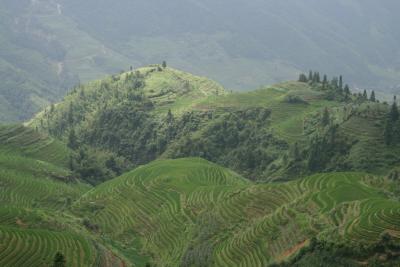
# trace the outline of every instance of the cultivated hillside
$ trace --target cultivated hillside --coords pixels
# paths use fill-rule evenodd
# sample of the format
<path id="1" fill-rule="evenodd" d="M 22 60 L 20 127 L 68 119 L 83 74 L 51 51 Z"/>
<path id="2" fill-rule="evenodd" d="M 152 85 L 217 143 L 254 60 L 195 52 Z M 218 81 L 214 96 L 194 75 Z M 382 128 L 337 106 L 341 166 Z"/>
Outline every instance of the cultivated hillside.
<path id="1" fill-rule="evenodd" d="M 88 169 L 81 161 L 79 166 L 69 156 L 75 153 L 58 141 L 29 128 L 21 126 L 1 126 L 0 131 L 0 198 L 2 205 L 0 209 L 0 266 L 50 266 L 57 252 L 65 256 L 66 266 L 250 266 L 321 266 L 361 266 L 365 263 L 381 266 L 396 266 L 399 262 L 400 216 L 399 187 L 398 175 L 386 178 L 361 172 L 334 172 L 314 175 L 290 182 L 265 184 L 252 182 L 230 170 L 200 158 L 187 158 L 172 160 L 158 160 L 125 173 L 118 177 L 94 187 L 76 177 L 76 167 L 97 175 L 98 166 L 92 165 Z M 116 167 L 108 157 L 106 165 L 112 169 Z M 94 160 L 90 157 L 82 162 Z"/>
<path id="2" fill-rule="evenodd" d="M 68 210 L 72 203 L 92 187 L 75 179 L 67 168 L 67 162 L 63 161 L 68 158 L 68 149 L 60 143 L 37 133 L 28 128 L 12 126 L 7 127 L 1 126 L 0 131 L 0 259 L 0 266 L 51 266 L 55 253 L 60 252 L 68 259 L 67 266 L 123 266 L 122 261 L 109 250 L 94 241 L 92 237 L 86 233 L 80 218 L 74 217 L 69 214 Z"/>
<path id="3" fill-rule="evenodd" d="M 288 259 L 311 242 L 329 242 L 338 248 L 345 245 L 349 250 L 349 254 L 341 259 L 349 264 L 357 264 L 353 260 L 356 256 L 365 263 L 378 253 L 368 248 L 380 240 L 383 233 L 387 233 L 397 240 L 400 236 L 400 203 L 389 191 L 395 183 L 388 180 L 361 173 L 334 173 L 311 176 L 298 181 L 282 184 L 253 184 L 230 171 L 198 158 L 176 160 L 156 161 L 103 184 L 86 194 L 72 207 L 76 215 L 87 217 L 95 232 L 121 250 L 134 263 L 140 266 L 147 262 L 152 266 L 265 266 Z M 357 254 L 352 254 L 350 247 L 358 247 L 361 243 L 366 247 Z"/>

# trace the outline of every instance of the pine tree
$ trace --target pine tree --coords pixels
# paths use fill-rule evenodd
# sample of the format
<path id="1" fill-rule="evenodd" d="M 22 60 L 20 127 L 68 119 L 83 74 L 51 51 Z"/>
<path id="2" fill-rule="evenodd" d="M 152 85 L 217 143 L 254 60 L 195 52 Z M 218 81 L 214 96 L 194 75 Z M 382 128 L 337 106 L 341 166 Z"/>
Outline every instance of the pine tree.
<path id="1" fill-rule="evenodd" d="M 363 95 L 364 96 L 362 96 L 364 100 L 368 100 L 368 95 L 366 90 L 364 90 Z"/>
<path id="2" fill-rule="evenodd" d="M 384 131 L 384 137 L 386 145 L 390 145 L 392 143 L 393 139 L 393 122 L 389 120 L 387 120 Z"/>
<path id="3" fill-rule="evenodd" d="M 309 72 L 308 81 L 311 81 L 309 82 L 313 81 L 313 72 L 310 70 Z"/>
<path id="4" fill-rule="evenodd" d="M 55 255 L 53 263 L 53 267 L 65 267 L 66 265 L 66 261 L 65 257 L 62 253 L 58 252 Z"/>
<path id="5" fill-rule="evenodd" d="M 372 102 L 376 102 L 376 98 L 375 93 L 376 92 L 372 91 L 370 97 L 370 101 Z"/>
<path id="6" fill-rule="evenodd" d="M 346 96 L 347 94 L 347 96 L 351 94 L 350 88 L 348 84 L 347 83 L 344 87 L 344 92 Z"/>
<path id="7" fill-rule="evenodd" d="M 397 102 L 393 102 L 392 107 L 391 105 L 391 109 L 389 113 L 389 118 L 392 122 L 396 122 L 399 118 L 399 112 L 397 104 Z"/>
<path id="8" fill-rule="evenodd" d="M 167 62 L 165 61 L 162 62 L 162 67 L 165 69 L 167 66 Z"/>
<path id="9" fill-rule="evenodd" d="M 331 82 L 332 87 L 336 90 L 337 88 L 338 90 L 338 78 L 336 77 L 334 77 Z"/>
<path id="10" fill-rule="evenodd" d="M 340 74 L 339 81 L 339 85 L 338 86 L 340 90 L 343 90 L 343 78 Z"/>
<path id="11" fill-rule="evenodd" d="M 320 75 L 320 74 L 318 71 L 316 74 L 316 82 L 319 83 L 321 82 Z"/>
<path id="12" fill-rule="evenodd" d="M 312 81 L 314 84 L 319 83 L 320 83 L 320 76 L 318 72 L 314 72 L 312 77 Z"/>
<path id="13" fill-rule="evenodd" d="M 323 84 L 327 85 L 326 84 L 328 83 L 328 79 L 326 73 L 323 78 Z"/>
<path id="14" fill-rule="evenodd" d="M 322 86 L 323 89 L 327 89 L 326 88 L 328 84 L 328 79 L 326 73 L 323 77 Z"/>
<path id="15" fill-rule="evenodd" d="M 308 82 L 307 76 L 306 75 L 302 73 L 302 74 L 299 75 L 299 80 L 297 81 L 301 82 L 306 83 Z"/>

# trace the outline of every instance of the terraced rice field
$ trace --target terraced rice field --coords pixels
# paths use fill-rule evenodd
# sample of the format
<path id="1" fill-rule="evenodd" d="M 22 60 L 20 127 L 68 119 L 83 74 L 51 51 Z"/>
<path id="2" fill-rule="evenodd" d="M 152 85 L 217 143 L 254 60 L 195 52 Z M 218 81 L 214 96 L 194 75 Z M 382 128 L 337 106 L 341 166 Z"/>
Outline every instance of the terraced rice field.
<path id="1" fill-rule="evenodd" d="M 37 266 L 51 266 L 55 253 L 60 252 L 64 254 L 68 260 L 67 266 L 92 266 L 96 259 L 93 245 L 87 240 L 80 236 L 65 232 L 53 232 L 42 230 L 19 229 L 0 226 L 0 266 L 8 266 L 12 267 L 19 266 L 28 266 L 32 267 Z"/>
<path id="2" fill-rule="evenodd" d="M 17 207 L 29 208 L 38 207 L 53 209 L 57 209 L 62 208 L 85 192 L 90 188 L 87 185 L 76 183 L 67 184 L 54 178 L 62 178 L 68 175 L 68 172 L 52 164 L 0 151 L 0 202 L 4 205 L 11 205 Z"/>
<path id="3" fill-rule="evenodd" d="M 60 142 L 41 133 L 37 133 L 34 129 L 22 126 L 23 125 L 16 125 L 14 126 L 0 126 L 0 145 L 2 151 L 10 153 L 18 153 L 28 157 L 44 161 L 63 167 L 67 166 L 69 158 L 69 152 L 65 145 Z"/>
<path id="4" fill-rule="evenodd" d="M 269 263 L 284 259 L 296 252 L 313 236 L 324 238 L 371 242 L 377 241 L 383 232 L 389 232 L 392 236 L 400 238 L 400 203 L 385 196 L 381 189 L 370 186 L 365 179 L 366 175 L 362 173 L 338 173 L 317 175 L 298 181 L 281 184 L 255 184 L 248 182 L 230 171 L 200 159 L 183 159 L 177 160 L 158 161 L 142 167 L 98 187 L 84 195 L 75 205 L 78 215 L 88 217 L 92 223 L 97 224 L 103 234 L 124 243 L 122 236 L 134 235 L 139 237 L 143 245 L 140 250 L 143 255 L 151 255 L 160 266 L 178 266 L 187 248 L 195 249 L 201 239 L 204 229 L 215 230 L 207 242 L 213 247 L 211 266 L 264 266 Z"/>
<path id="5" fill-rule="evenodd" d="M 67 258 L 67 266 L 123 266 L 122 261 L 107 249 L 95 243 L 90 235 L 85 234 L 80 225 L 80 220 L 64 213 L 74 201 L 91 188 L 90 186 L 74 181 L 67 182 L 67 177 L 71 174 L 63 166 L 63 156 L 64 150 L 59 150 L 59 144 L 25 128 L 19 127 L 0 127 L 0 134 L 0 266 L 20 267 L 51 266 L 55 253 L 60 252 Z"/>

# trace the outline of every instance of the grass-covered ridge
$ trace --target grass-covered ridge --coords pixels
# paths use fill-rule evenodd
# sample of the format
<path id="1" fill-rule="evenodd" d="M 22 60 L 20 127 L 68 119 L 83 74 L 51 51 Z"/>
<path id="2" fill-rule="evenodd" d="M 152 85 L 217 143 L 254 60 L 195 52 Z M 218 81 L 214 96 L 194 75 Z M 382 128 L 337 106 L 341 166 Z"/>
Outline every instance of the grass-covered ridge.
<path id="1" fill-rule="evenodd" d="M 400 202 L 390 196 L 391 181 L 361 173 L 342 173 L 320 174 L 297 181 L 280 184 L 256 184 L 246 181 L 235 173 L 198 158 L 189 158 L 176 160 L 156 161 L 103 184 L 86 194 L 74 205 L 75 212 L 80 216 L 86 216 L 98 233 L 131 256 L 131 261 L 145 263 L 146 259 L 156 266 L 231 266 L 264 266 L 287 259 L 297 252 L 313 238 L 330 241 L 335 243 L 372 244 L 379 241 L 382 233 L 388 233 L 395 239 L 400 239 Z"/>

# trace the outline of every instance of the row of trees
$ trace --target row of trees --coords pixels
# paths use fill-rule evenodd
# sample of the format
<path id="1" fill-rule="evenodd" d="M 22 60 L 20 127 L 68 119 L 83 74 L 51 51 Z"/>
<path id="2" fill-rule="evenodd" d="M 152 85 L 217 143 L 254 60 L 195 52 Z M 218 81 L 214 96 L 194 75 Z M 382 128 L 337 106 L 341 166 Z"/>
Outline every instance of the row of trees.
<path id="1" fill-rule="evenodd" d="M 326 73 L 322 79 L 319 72 L 310 71 L 308 76 L 303 73 L 299 75 L 298 82 L 308 83 L 313 86 L 318 87 L 327 92 L 327 99 L 332 100 L 347 101 L 354 100 L 358 102 L 363 102 L 368 101 L 375 102 L 377 101 L 375 92 L 373 90 L 370 95 L 370 97 L 365 89 L 363 93 L 354 93 L 353 95 L 348 84 L 344 84 L 342 76 L 334 77 L 329 81 Z"/>

